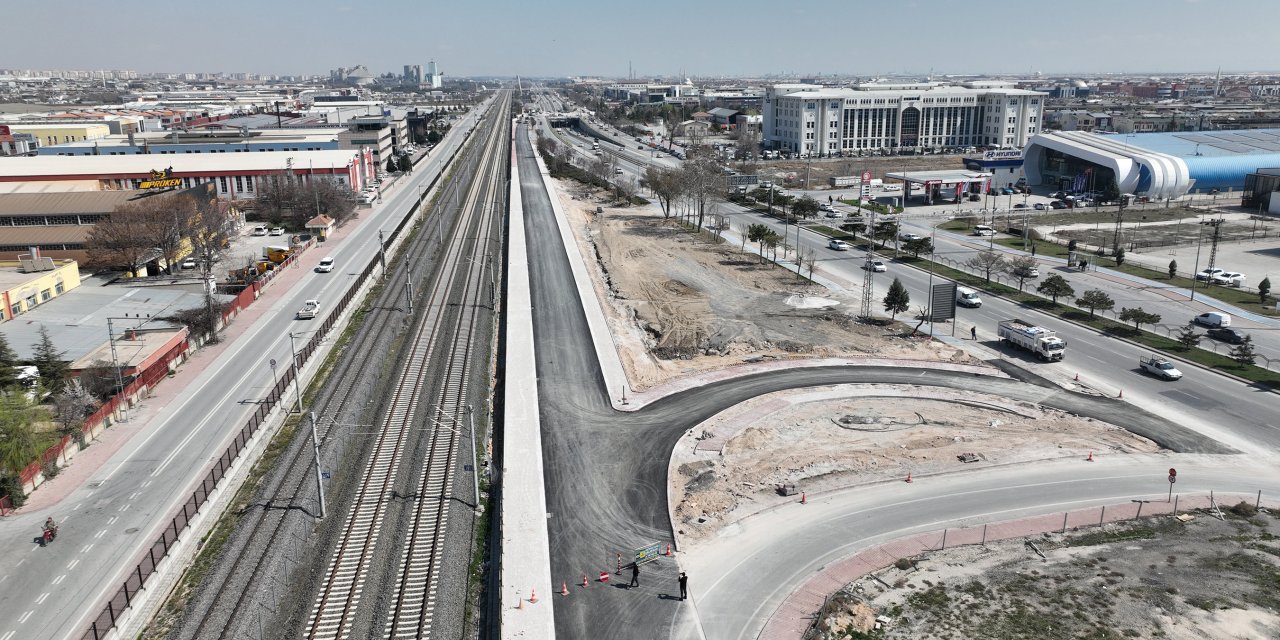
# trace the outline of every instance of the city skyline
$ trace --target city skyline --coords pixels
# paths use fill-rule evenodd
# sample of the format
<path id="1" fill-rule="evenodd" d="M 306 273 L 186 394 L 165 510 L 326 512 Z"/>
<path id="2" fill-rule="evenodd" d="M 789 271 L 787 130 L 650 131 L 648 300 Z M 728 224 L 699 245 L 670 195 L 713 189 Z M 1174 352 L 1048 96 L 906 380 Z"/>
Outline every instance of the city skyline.
<path id="1" fill-rule="evenodd" d="M 879 5 L 831 0 L 812 3 L 778 17 L 795 23 L 795 28 L 779 28 L 776 5 L 748 0 L 727 11 L 660 0 L 646 4 L 641 11 L 574 0 L 551 0 L 534 11 L 509 0 L 495 0 L 479 11 L 474 5 L 424 7 L 405 0 L 387 0 L 361 5 L 339 0 L 317 0 L 306 13 L 285 5 L 229 0 L 220 5 L 231 21 L 192 21 L 177 29 L 149 28 L 143 37 L 120 39 L 100 27 L 121 15 L 113 7 L 86 0 L 55 0 L 9 7 L 11 24 L 43 25 L 72 14 L 79 19 L 59 24 L 59 46 L 50 48 L 48 32 L 40 28 L 12 29 L 5 67 L 40 69 L 132 69 L 142 73 L 222 72 L 273 75 L 323 75 L 337 67 L 365 64 L 372 72 L 399 74 L 403 66 L 436 60 L 448 76 L 559 76 L 582 75 L 617 77 L 835 75 L 1105 74 L 1224 73 L 1267 72 L 1280 51 L 1267 29 L 1280 18 L 1280 4 L 1233 0 L 1138 0 L 1122 3 L 1082 0 L 1070 12 L 1038 5 L 1018 6 L 1015 16 L 999 12 L 1009 5 L 987 0 L 965 3 L 966 15 L 957 15 L 953 4 L 940 0 L 914 0 L 884 11 Z M 1209 19 L 1247 14 L 1251 19 L 1233 21 L 1230 30 L 1200 29 Z M 366 33 L 352 32 L 361 25 L 382 25 L 390 12 L 398 29 Z M 805 28 L 809 15 L 822 16 L 820 27 Z M 421 31 L 403 26 L 421 23 Z"/>

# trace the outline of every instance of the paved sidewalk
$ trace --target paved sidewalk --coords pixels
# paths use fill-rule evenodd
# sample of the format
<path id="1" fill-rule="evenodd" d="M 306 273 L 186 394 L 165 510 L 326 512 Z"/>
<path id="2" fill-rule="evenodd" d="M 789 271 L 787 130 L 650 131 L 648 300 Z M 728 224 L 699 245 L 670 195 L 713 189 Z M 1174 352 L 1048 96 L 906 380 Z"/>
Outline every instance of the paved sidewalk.
<path id="1" fill-rule="evenodd" d="M 1210 496 L 1179 496 L 1176 503 L 1152 502 L 1146 505 L 1129 502 L 1073 511 L 918 534 L 865 549 L 827 566 L 794 589 L 769 619 L 758 637 L 762 640 L 799 640 L 813 623 L 813 617 L 823 605 L 828 597 L 845 585 L 890 566 L 897 560 L 952 547 L 1021 538 L 1045 533 L 1079 529 L 1136 518 L 1140 509 L 1144 516 L 1173 515 L 1176 506 L 1178 513 L 1210 507 Z M 1252 501 L 1254 496 L 1224 496 L 1218 496 L 1217 503 L 1220 507 L 1242 499 Z M 1267 501 L 1264 506 L 1275 509 L 1278 504 Z"/>

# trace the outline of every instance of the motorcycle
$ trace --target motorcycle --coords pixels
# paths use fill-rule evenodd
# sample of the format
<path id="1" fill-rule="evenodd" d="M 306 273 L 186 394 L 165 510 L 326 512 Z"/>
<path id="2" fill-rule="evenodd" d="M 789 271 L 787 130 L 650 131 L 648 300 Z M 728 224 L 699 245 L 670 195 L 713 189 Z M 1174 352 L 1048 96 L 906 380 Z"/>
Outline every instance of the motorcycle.
<path id="1" fill-rule="evenodd" d="M 58 529 L 57 525 L 52 527 L 44 527 L 42 530 L 42 535 L 39 540 L 40 547 L 43 547 L 52 542 L 56 539 Z"/>

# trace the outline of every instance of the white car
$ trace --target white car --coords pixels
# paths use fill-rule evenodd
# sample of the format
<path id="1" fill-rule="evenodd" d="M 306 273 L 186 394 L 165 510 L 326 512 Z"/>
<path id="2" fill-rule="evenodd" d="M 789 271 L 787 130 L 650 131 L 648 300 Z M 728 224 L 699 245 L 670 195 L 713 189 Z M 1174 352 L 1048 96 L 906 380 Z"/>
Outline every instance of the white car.
<path id="1" fill-rule="evenodd" d="M 334 259 L 331 257 L 324 257 L 315 268 L 315 272 L 324 273 L 332 272 L 334 268 Z"/>
<path id="2" fill-rule="evenodd" d="M 835 239 L 831 239 L 828 244 L 828 247 L 833 250 L 840 251 L 847 251 L 850 247 L 848 243 L 842 240 Z"/>
<path id="3" fill-rule="evenodd" d="M 268 228 L 265 226 L 255 226 L 252 231 L 252 236 L 266 236 L 268 233 Z"/>
<path id="4" fill-rule="evenodd" d="M 881 260 L 869 260 L 863 266 L 863 268 L 876 272 L 886 272 L 887 268 Z"/>
<path id="5" fill-rule="evenodd" d="M 284 233 L 284 229 L 279 227 L 271 228 L 269 235 L 272 236 L 282 236 Z"/>
<path id="6" fill-rule="evenodd" d="M 191 258 L 186 258 L 181 264 L 181 269 L 194 269 L 197 267 L 197 263 L 195 259 Z"/>
<path id="7" fill-rule="evenodd" d="M 902 233 L 898 236 L 900 240 L 909 242 L 910 241 L 922 240 L 922 237 L 916 234 L 912 233 Z"/>
<path id="8" fill-rule="evenodd" d="M 1219 268 L 1207 268 L 1202 270 L 1195 275 L 1195 280 L 1207 281 L 1212 279 L 1216 275 L 1224 272 L 1224 270 Z"/>
<path id="9" fill-rule="evenodd" d="M 1215 284 L 1223 286 L 1235 287 L 1239 287 L 1244 284 L 1246 277 L 1243 273 L 1224 271 L 1211 276 L 1211 281 Z"/>

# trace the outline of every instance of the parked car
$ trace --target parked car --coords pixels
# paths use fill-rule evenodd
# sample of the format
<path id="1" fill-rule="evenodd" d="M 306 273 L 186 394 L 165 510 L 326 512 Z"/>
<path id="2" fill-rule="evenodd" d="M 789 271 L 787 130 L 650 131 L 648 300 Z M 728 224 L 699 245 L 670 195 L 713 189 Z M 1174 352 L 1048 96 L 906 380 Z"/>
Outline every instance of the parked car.
<path id="1" fill-rule="evenodd" d="M 1022 203 L 1018 203 L 1013 206 L 1013 209 L 1027 209 L 1028 207 L 1026 204 Z"/>
<path id="2" fill-rule="evenodd" d="M 265 226 L 255 226 L 251 232 L 253 236 L 266 236 L 268 233 L 268 228 Z"/>
<path id="3" fill-rule="evenodd" d="M 282 236 L 284 233 L 284 229 L 279 227 L 270 229 L 269 236 Z"/>
<path id="4" fill-rule="evenodd" d="M 874 272 L 886 272 L 887 268 L 881 260 L 868 260 L 863 266 L 863 268 Z"/>
<path id="5" fill-rule="evenodd" d="M 1036 210 L 1046 210 L 1047 206 L 1043 203 L 1035 203 L 1033 207 Z"/>
<path id="6" fill-rule="evenodd" d="M 842 240 L 835 239 L 831 239 L 828 244 L 828 247 L 833 250 L 840 251 L 846 251 L 850 248 L 848 243 Z"/>
<path id="7" fill-rule="evenodd" d="M 1223 286 L 1235 287 L 1239 287 L 1244 284 L 1246 277 L 1244 274 L 1237 272 L 1229 272 L 1225 271 L 1212 276 L 1211 281 L 1215 284 Z"/>
<path id="8" fill-rule="evenodd" d="M 1206 268 L 1195 274 L 1195 280 L 1205 281 L 1209 281 L 1216 275 L 1224 272 L 1225 270 L 1218 268 Z"/>
<path id="9" fill-rule="evenodd" d="M 1219 312 L 1208 312 L 1199 315 L 1193 318 L 1193 322 L 1207 327 L 1216 328 L 1229 327 L 1231 324 L 1231 316 L 1225 313 Z"/>
<path id="10" fill-rule="evenodd" d="M 1026 278 L 1037 278 L 1040 274 L 1037 267 L 1031 267 L 1024 269 L 1016 269 L 1012 271 L 1015 276 Z"/>
<path id="11" fill-rule="evenodd" d="M 1208 330 L 1206 334 L 1208 337 L 1214 340 L 1234 345 L 1243 343 L 1247 335 L 1238 329 L 1227 327 L 1216 327 Z"/>
<path id="12" fill-rule="evenodd" d="M 197 263 L 195 259 L 191 258 L 187 258 L 180 265 L 182 269 L 194 269 L 197 267 Z"/>
<path id="13" fill-rule="evenodd" d="M 1057 210 L 1069 208 L 1069 205 L 1065 202 L 1061 200 L 1056 200 L 1050 203 L 1050 207 L 1055 210 Z"/>

